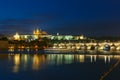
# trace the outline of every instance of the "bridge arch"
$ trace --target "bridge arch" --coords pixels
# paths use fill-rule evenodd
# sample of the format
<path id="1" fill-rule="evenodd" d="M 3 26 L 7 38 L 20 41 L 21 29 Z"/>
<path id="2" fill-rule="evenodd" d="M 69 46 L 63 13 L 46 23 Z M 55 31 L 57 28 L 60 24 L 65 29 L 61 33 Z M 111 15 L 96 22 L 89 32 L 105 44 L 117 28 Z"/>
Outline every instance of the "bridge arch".
<path id="1" fill-rule="evenodd" d="M 109 44 L 105 44 L 103 50 L 108 51 L 110 50 L 110 45 Z"/>

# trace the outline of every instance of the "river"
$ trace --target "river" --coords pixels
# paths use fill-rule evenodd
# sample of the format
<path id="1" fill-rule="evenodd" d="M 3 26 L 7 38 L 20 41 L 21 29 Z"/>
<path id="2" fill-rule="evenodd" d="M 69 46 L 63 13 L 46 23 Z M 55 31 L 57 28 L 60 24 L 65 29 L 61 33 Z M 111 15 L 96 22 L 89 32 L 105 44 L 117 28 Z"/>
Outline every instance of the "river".
<path id="1" fill-rule="evenodd" d="M 54 54 L 34 53 L 30 54 L 22 53 L 14 53 L 2 54 L 1 52 L 0 57 L 0 80 L 120 80 L 120 75 L 119 77 L 120 71 L 120 64 L 119 59 L 120 61 L 120 55 L 98 55 L 76 54 Z"/>

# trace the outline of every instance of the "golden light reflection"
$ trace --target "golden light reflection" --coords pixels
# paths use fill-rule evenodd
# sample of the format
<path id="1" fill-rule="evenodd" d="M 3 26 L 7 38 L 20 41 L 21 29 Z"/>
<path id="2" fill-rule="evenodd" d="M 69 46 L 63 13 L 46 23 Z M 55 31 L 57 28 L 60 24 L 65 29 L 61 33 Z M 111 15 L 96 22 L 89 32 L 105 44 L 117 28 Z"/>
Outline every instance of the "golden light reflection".
<path id="1" fill-rule="evenodd" d="M 19 68 L 20 60 L 20 54 L 16 54 L 15 56 L 14 54 L 14 63 L 13 72 L 18 72 Z"/>
<path id="2" fill-rule="evenodd" d="M 110 62 L 111 58 L 111 56 L 108 56 L 108 62 Z"/>
<path id="3" fill-rule="evenodd" d="M 91 57 L 91 64 L 93 61 L 93 56 L 91 54 L 90 59 Z"/>
<path id="4" fill-rule="evenodd" d="M 107 60 L 107 56 L 104 56 L 104 61 L 106 64 Z"/>
<path id="5" fill-rule="evenodd" d="M 40 69 L 40 65 L 43 63 L 45 63 L 45 59 L 44 55 L 38 55 L 36 53 L 33 57 L 33 62 L 32 66 L 33 70 L 36 70 Z"/>
<path id="6" fill-rule="evenodd" d="M 97 58 L 96 55 L 94 55 L 94 59 L 95 63 Z"/>
<path id="7" fill-rule="evenodd" d="M 79 60 L 80 62 L 84 62 L 85 58 L 84 55 L 79 55 Z"/>
<path id="8" fill-rule="evenodd" d="M 28 55 L 26 53 L 23 57 L 23 62 L 24 60 L 23 64 L 24 62 L 23 67 L 24 65 L 24 71 L 27 67 L 27 65 Z"/>
<path id="9" fill-rule="evenodd" d="M 27 55 L 24 55 L 24 60 L 26 64 L 27 61 Z"/>
<path id="10" fill-rule="evenodd" d="M 44 55 L 36 54 L 32 55 L 24 54 L 9 54 L 8 57 L 9 61 L 13 60 L 14 62 L 13 70 L 12 71 L 16 73 L 17 72 L 19 71 L 20 67 L 22 67 L 26 70 L 29 66 L 32 67 L 33 70 L 38 70 L 42 68 L 43 68 L 44 65 L 50 65 L 48 64 L 52 65 L 56 65 L 69 64 L 76 62 L 76 61 L 80 63 L 91 62 L 96 62 L 97 59 L 97 61 L 101 60 L 105 63 L 110 63 L 111 60 L 116 59 L 114 60 L 120 59 L 120 55 L 87 55 L 71 54 L 48 54 Z M 29 65 L 28 63 L 29 62 L 33 65 Z"/>
<path id="11" fill-rule="evenodd" d="M 34 70 L 38 70 L 39 68 L 40 62 L 39 64 L 39 59 L 37 55 L 34 55 L 33 58 L 33 65 L 32 65 Z"/>

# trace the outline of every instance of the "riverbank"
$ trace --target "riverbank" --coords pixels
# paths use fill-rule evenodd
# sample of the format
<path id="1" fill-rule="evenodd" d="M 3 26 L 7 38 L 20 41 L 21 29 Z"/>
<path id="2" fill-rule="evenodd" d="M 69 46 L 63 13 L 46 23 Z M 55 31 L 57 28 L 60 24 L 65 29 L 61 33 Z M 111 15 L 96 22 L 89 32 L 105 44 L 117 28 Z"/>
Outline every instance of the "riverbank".
<path id="1" fill-rule="evenodd" d="M 7 54 L 80 54 L 87 55 L 85 54 L 92 55 L 120 55 L 120 51 L 107 51 L 101 50 L 101 51 L 87 50 L 75 50 L 77 51 L 73 50 L 15 50 L 11 51 L 7 50 L 0 50 L 0 54 L 4 54 L 2 53 Z"/>

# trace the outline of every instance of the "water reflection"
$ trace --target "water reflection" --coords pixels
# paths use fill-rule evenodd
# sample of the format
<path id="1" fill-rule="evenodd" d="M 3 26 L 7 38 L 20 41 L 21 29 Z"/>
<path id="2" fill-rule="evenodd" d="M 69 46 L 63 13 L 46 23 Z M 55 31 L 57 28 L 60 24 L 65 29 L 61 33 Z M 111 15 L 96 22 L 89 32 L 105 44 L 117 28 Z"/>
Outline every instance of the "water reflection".
<path id="1" fill-rule="evenodd" d="M 36 54 L 34 55 L 33 56 L 32 68 L 33 70 L 37 70 L 41 67 L 39 66 L 45 62 L 45 60 L 44 55 L 38 55 Z"/>
<path id="2" fill-rule="evenodd" d="M 84 62 L 85 58 L 84 55 L 78 55 L 78 58 L 80 62 Z"/>
<path id="3" fill-rule="evenodd" d="M 20 63 L 20 54 L 16 54 L 14 57 L 14 63 L 13 72 L 18 72 Z"/>
<path id="4" fill-rule="evenodd" d="M 20 69 L 27 70 L 27 69 L 38 70 L 45 67 L 47 65 L 57 65 L 66 64 L 81 63 L 85 63 L 87 62 L 94 63 L 98 61 L 102 60 L 102 62 L 106 64 L 112 62 L 110 61 L 116 59 L 120 59 L 120 56 L 118 55 L 88 55 L 72 54 L 10 54 L 9 53 L 8 58 L 11 63 L 14 63 L 13 68 L 13 72 L 19 72 Z"/>

